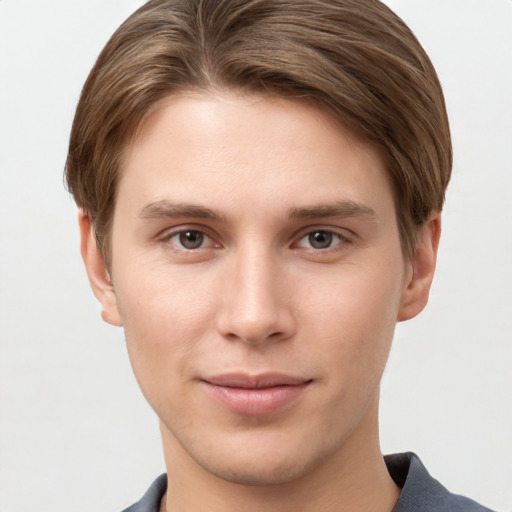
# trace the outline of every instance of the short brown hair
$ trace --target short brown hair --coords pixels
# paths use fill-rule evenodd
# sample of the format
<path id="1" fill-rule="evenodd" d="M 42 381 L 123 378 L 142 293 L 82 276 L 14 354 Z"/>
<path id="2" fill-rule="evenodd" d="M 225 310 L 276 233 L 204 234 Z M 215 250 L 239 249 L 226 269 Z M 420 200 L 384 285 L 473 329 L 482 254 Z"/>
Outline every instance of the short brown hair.
<path id="1" fill-rule="evenodd" d="M 122 153 L 143 120 L 161 99 L 172 94 L 193 90 L 230 89 L 313 101 L 358 136 L 380 149 L 394 191 L 398 225 L 404 254 L 413 255 L 417 229 L 424 223 L 431 211 L 441 210 L 451 171 L 452 155 L 448 121 L 441 86 L 430 60 L 411 31 L 397 16 L 378 0 L 151 0 L 128 18 L 113 35 L 99 56 L 83 88 L 73 123 L 66 166 L 67 184 L 77 203 L 91 218 L 98 244 L 108 265 L 111 257 L 109 239 Z"/>

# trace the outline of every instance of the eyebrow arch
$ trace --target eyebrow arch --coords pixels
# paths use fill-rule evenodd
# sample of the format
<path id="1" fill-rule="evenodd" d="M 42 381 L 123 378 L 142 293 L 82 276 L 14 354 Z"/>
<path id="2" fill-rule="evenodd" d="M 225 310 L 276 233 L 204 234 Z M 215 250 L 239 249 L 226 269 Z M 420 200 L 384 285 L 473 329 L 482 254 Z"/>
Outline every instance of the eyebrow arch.
<path id="1" fill-rule="evenodd" d="M 370 207 L 366 205 L 349 200 L 346 200 L 327 205 L 320 205 L 309 207 L 294 208 L 289 211 L 289 218 L 309 219 L 313 218 L 336 217 L 346 218 L 351 217 L 358 217 L 367 218 L 370 220 L 375 220 L 377 216 L 376 212 Z"/>
<path id="2" fill-rule="evenodd" d="M 172 218 L 185 217 L 207 219 L 219 222 L 226 223 L 227 221 L 226 217 L 220 212 L 204 207 L 196 205 L 184 203 L 173 203 L 167 200 L 162 200 L 147 204 L 138 213 L 137 217 L 144 220 L 148 220 L 162 218 Z"/>
<path id="3" fill-rule="evenodd" d="M 150 203 L 142 208 L 138 213 L 138 218 L 145 220 L 164 218 L 172 218 L 185 217 L 207 219 L 223 223 L 227 223 L 227 219 L 224 214 L 216 210 L 192 204 L 184 203 L 173 203 L 167 200 L 162 200 Z M 309 207 L 291 208 L 288 213 L 289 218 L 307 219 L 331 217 L 364 217 L 374 220 L 377 216 L 373 209 L 363 204 L 348 200 L 344 200 L 328 205 L 321 204 Z"/>

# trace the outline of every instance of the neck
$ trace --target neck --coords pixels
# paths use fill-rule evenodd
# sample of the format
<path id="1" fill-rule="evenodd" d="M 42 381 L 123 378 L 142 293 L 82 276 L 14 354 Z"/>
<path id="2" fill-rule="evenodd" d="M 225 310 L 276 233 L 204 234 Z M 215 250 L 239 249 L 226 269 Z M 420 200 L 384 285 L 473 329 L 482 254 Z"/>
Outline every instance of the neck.
<path id="1" fill-rule="evenodd" d="M 277 485 L 244 485 L 231 482 L 213 475 L 194 461 L 166 428 L 162 425 L 162 436 L 169 483 L 167 493 L 162 505 L 162 512 L 184 512 L 190 510 L 208 510 L 212 512 L 233 512 L 241 510 L 245 512 L 286 512 L 356 512 L 363 511 L 388 512 L 392 511 L 400 495 L 400 490 L 390 477 L 381 454 L 378 436 L 378 395 L 372 401 L 359 425 L 338 451 L 319 463 L 314 470 L 294 481 Z"/>

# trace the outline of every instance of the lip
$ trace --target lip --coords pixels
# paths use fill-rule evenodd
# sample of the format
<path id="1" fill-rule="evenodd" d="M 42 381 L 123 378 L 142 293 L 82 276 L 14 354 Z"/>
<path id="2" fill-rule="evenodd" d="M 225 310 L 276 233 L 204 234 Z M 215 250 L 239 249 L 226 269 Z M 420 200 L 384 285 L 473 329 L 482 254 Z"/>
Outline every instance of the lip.
<path id="1" fill-rule="evenodd" d="M 279 373 L 269 373 L 252 375 L 237 373 L 212 376 L 201 380 L 201 382 L 212 397 L 229 410 L 238 414 L 250 416 L 260 416 L 270 414 L 294 403 L 299 399 L 305 389 L 312 383 L 312 379 L 306 379 Z"/>

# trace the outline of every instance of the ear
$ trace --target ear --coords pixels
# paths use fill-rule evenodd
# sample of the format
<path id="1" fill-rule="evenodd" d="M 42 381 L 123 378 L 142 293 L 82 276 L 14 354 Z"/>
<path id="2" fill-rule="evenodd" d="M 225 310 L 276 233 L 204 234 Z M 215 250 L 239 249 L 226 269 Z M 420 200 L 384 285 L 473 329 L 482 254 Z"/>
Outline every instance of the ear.
<path id="1" fill-rule="evenodd" d="M 81 239 L 81 253 L 92 290 L 102 306 L 102 317 L 105 322 L 115 326 L 122 326 L 122 322 L 118 307 L 114 288 L 105 264 L 103 256 L 99 250 L 89 216 L 81 210 L 79 213 L 79 223 Z"/>
<path id="2" fill-rule="evenodd" d="M 429 294 L 436 266 L 437 254 L 441 230 L 441 218 L 439 212 L 432 212 L 427 220 L 418 232 L 415 252 L 411 262 L 409 262 L 409 270 L 405 287 L 401 299 L 397 320 L 404 321 L 412 318 L 419 314 L 424 308 L 428 302 Z"/>

